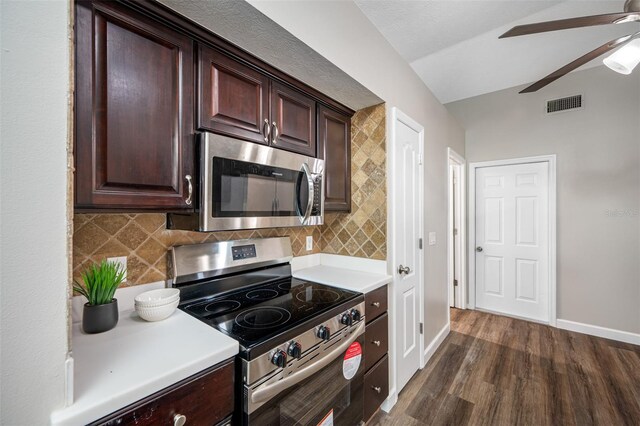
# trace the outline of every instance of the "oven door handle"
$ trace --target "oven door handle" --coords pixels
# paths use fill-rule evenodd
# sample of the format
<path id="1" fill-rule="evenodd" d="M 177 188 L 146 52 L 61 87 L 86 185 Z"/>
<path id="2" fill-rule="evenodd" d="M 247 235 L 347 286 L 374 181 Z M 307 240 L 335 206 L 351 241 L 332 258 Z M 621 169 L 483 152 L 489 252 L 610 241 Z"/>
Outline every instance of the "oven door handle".
<path id="1" fill-rule="evenodd" d="M 315 194 L 314 183 L 313 177 L 307 163 L 302 163 L 302 171 L 306 176 L 308 184 L 309 191 L 308 196 L 308 201 L 304 216 L 301 217 L 301 223 L 304 224 L 306 223 L 311 214 Z"/>
<path id="2" fill-rule="evenodd" d="M 295 385 L 314 374 L 332 362 L 346 350 L 362 333 L 365 327 L 365 321 L 361 320 L 359 324 L 352 333 L 352 335 L 328 354 L 318 361 L 281 380 L 257 390 L 252 393 L 251 398 L 252 403 L 259 403 L 268 400 L 288 388 Z"/>

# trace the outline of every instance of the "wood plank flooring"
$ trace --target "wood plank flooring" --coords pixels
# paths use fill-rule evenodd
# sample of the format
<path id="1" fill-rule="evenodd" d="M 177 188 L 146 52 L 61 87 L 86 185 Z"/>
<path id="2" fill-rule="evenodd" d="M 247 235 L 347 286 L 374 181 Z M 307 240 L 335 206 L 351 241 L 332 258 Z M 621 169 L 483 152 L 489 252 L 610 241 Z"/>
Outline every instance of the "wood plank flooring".
<path id="1" fill-rule="evenodd" d="M 380 411 L 367 425 L 531 425 L 535 426 L 550 425 L 640 425 L 640 346 L 632 345 L 563 330 L 535 323 L 476 311 L 451 309 L 451 332 L 426 366 L 413 377 L 399 396 L 398 402 L 389 415 Z"/>

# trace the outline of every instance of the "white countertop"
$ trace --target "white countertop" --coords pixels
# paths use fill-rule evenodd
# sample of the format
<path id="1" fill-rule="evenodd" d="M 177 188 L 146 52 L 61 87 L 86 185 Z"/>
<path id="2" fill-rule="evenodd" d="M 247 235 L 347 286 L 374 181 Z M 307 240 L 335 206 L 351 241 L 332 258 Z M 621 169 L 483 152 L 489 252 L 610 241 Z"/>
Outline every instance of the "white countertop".
<path id="1" fill-rule="evenodd" d="M 73 324 L 74 392 L 74 404 L 52 414 L 51 420 L 53 425 L 82 425 L 100 418 L 167 387 L 190 376 L 236 355 L 239 349 L 238 342 L 202 322 L 179 310 L 166 320 L 155 322 L 144 322 L 133 310 L 121 311 L 119 321 L 114 329 L 104 333 L 88 335 L 82 332 L 79 323 Z"/>
<path id="2" fill-rule="evenodd" d="M 385 274 L 367 272 L 322 264 L 318 265 L 296 270 L 292 275 L 297 278 L 312 281 L 349 290 L 365 293 L 369 292 L 392 282 L 392 277 Z"/>

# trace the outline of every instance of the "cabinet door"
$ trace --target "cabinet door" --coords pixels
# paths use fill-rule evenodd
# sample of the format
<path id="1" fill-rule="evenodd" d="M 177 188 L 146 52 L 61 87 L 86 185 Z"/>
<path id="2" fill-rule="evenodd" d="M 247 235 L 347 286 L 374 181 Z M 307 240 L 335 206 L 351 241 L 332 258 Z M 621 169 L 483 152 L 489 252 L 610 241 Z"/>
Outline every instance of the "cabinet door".
<path id="1" fill-rule="evenodd" d="M 271 98 L 272 103 L 271 110 L 272 127 L 271 132 L 272 145 L 287 150 L 314 157 L 316 156 L 316 102 L 296 90 L 273 81 L 272 85 Z"/>
<path id="2" fill-rule="evenodd" d="M 184 416 L 187 425 L 214 425 L 224 421 L 234 410 L 234 361 L 230 360 L 199 373 L 105 417 L 94 422 L 89 426 L 141 425 L 139 426 L 175 425 L 176 416 Z"/>
<path id="3" fill-rule="evenodd" d="M 193 176 L 194 163 L 193 118 L 193 44 L 189 38 L 114 2 L 93 2 L 77 1 L 76 6 L 76 27 L 75 168 L 75 204 L 78 209 L 145 210 L 178 210 L 191 209 L 187 175 Z"/>
<path id="4" fill-rule="evenodd" d="M 318 157 L 325 160 L 325 211 L 351 211 L 351 156 L 350 152 L 351 140 L 351 117 L 335 112 L 321 105 L 318 108 L 318 138 L 319 144 Z"/>
<path id="5" fill-rule="evenodd" d="M 269 79 L 260 73 L 206 46 L 199 46 L 198 111 L 198 128 L 224 134 L 259 143 L 268 144 L 267 126 L 269 125 Z"/>

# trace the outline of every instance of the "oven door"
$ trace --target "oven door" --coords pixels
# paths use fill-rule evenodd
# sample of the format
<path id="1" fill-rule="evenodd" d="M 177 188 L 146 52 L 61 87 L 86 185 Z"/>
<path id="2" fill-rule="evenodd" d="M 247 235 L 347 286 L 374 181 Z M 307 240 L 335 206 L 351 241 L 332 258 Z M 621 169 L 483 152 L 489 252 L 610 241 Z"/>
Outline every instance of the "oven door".
<path id="1" fill-rule="evenodd" d="M 299 370 L 278 381 L 264 384 L 252 389 L 245 386 L 246 401 L 243 416 L 243 424 L 248 425 L 274 426 L 303 425 L 338 425 L 353 426 L 359 424 L 363 419 L 364 355 L 364 320 L 361 330 L 354 331 L 353 336 L 343 338 L 334 344 L 341 349 L 323 361 L 311 360 Z M 295 376 L 305 369 L 315 370 L 312 374 L 298 382 Z M 292 385 L 278 386 L 279 382 L 291 381 Z M 313 362 L 321 365 L 321 369 L 313 367 Z M 333 353 L 332 347 L 326 348 Z M 270 387 L 277 391 L 272 393 Z"/>
<path id="2" fill-rule="evenodd" d="M 323 205 L 322 176 L 323 160 L 321 160 L 205 132 L 201 137 L 202 181 L 201 223 L 206 231 L 273 227 L 317 225 L 322 224 Z"/>

